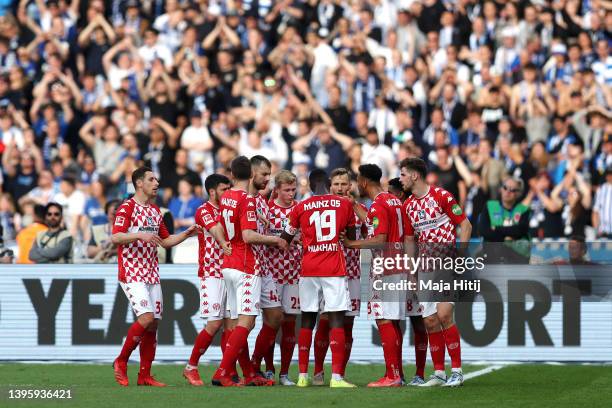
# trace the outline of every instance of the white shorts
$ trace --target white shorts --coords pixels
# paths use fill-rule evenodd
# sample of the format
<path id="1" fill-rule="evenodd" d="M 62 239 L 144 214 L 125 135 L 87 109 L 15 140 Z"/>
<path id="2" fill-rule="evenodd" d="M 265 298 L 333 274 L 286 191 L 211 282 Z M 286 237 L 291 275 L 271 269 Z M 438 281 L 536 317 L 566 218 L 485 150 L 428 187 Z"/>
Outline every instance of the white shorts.
<path id="1" fill-rule="evenodd" d="M 163 298 L 161 284 L 149 284 L 141 282 L 136 282 L 128 283 L 120 282 L 121 287 L 126 295 L 134 313 L 137 317 L 146 313 L 153 313 L 155 319 L 161 319 L 163 311 Z"/>
<path id="2" fill-rule="evenodd" d="M 280 300 L 279 295 L 277 291 L 277 286 L 272 275 L 268 274 L 261 277 L 261 298 L 260 303 L 262 309 L 276 308 L 276 307 L 280 308 L 282 306 Z"/>
<path id="3" fill-rule="evenodd" d="M 377 320 L 385 319 L 386 320 L 405 320 L 406 314 L 406 290 L 378 290 L 374 289 L 374 281 L 371 277 L 370 282 L 370 298 L 368 304 L 368 317 Z M 406 274 L 395 274 L 376 277 L 376 279 L 388 284 L 399 284 L 406 279 Z"/>
<path id="4" fill-rule="evenodd" d="M 226 287 L 227 295 L 227 307 L 231 319 L 237 319 L 239 315 L 258 315 L 261 308 L 260 304 L 261 288 L 262 281 L 261 277 L 245 273 L 236 269 L 226 268 L 222 270 Z"/>
<path id="5" fill-rule="evenodd" d="M 421 305 L 423 309 L 422 314 L 423 318 L 428 317 L 436 313 L 437 313 L 437 305 L 440 303 L 449 303 L 453 305 L 456 303 L 452 302 L 421 302 Z"/>
<path id="6" fill-rule="evenodd" d="M 340 277 L 300 277 L 299 282 L 299 293 L 301 312 L 320 312 L 321 299 L 324 303 L 322 312 L 329 312 L 348 311 L 350 308 L 350 300 L 348 286 L 348 281 L 345 275 Z"/>
<path id="7" fill-rule="evenodd" d="M 299 284 L 281 284 L 277 283 L 276 285 L 278 294 L 282 305 L 283 311 L 286 314 L 295 315 L 299 315 L 301 312 L 300 305 L 299 288 Z"/>
<path id="8" fill-rule="evenodd" d="M 348 284 L 350 303 L 350 308 L 346 315 L 347 316 L 356 317 L 360 315 L 361 301 L 361 283 L 359 279 L 349 279 Z"/>
<path id="9" fill-rule="evenodd" d="M 200 312 L 201 318 L 206 318 L 210 321 L 222 320 L 223 319 L 230 316 L 227 310 L 227 295 L 226 286 L 223 278 L 209 277 L 200 278 Z"/>

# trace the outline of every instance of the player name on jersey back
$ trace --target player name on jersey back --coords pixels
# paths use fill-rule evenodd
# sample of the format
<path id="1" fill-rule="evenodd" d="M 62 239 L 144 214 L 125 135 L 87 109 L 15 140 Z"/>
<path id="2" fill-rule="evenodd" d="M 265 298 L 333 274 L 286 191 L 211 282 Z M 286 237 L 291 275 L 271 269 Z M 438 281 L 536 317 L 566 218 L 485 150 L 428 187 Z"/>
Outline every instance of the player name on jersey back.
<path id="1" fill-rule="evenodd" d="M 304 251 L 302 261 L 302 269 L 301 276 L 309 277 L 346 276 L 346 264 L 343 250 L 340 245 L 339 240 L 340 233 L 346 230 L 346 227 L 355 227 L 355 217 L 352 205 L 348 200 L 327 194 L 319 196 L 314 196 L 296 205 L 290 214 L 286 232 L 294 236 L 299 229 L 302 233 L 302 239 Z"/>

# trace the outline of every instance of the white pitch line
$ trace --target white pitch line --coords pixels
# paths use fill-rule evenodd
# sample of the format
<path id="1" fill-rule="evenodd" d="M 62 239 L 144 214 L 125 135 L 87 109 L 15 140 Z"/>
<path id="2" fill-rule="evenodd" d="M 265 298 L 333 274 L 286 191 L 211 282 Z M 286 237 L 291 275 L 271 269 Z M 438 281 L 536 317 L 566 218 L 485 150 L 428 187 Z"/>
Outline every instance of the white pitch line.
<path id="1" fill-rule="evenodd" d="M 480 376 L 488 374 L 492 372 L 500 369 L 504 367 L 501 365 L 493 365 L 482 369 L 468 373 L 464 375 L 464 380 L 472 379 Z"/>

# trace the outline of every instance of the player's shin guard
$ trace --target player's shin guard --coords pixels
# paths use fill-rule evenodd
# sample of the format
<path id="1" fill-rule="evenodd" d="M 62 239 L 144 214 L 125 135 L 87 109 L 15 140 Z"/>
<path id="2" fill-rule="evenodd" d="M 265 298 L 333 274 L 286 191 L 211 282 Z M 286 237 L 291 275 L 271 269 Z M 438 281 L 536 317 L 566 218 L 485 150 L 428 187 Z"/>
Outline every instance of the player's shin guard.
<path id="1" fill-rule="evenodd" d="M 402 348 L 403 350 L 403 334 L 401 329 L 400 322 L 399 320 L 394 320 L 393 323 L 396 331 L 397 339 L 397 345 L 398 343 L 397 349 L 398 365 L 399 373 L 401 378 L 404 378 L 403 365 Z"/>
<path id="2" fill-rule="evenodd" d="M 432 360 L 435 371 L 444 371 L 445 359 L 445 349 L 446 347 L 444 338 L 444 334 L 441 330 L 437 332 L 428 332 L 429 346 Z"/>
<path id="3" fill-rule="evenodd" d="M 299 359 L 299 374 L 308 374 L 309 357 L 312 340 L 312 329 L 301 328 L 299 335 L 298 341 Z"/>
<path id="4" fill-rule="evenodd" d="M 230 336 L 233 331 L 234 330 L 228 329 L 224 329 L 221 339 L 220 346 L 222 353 L 225 353 L 226 346 Z M 234 365 L 233 369 L 230 373 L 229 375 L 230 377 L 235 376 L 237 376 L 236 363 L 234 363 Z"/>
<path id="5" fill-rule="evenodd" d="M 206 351 L 212 342 L 213 338 L 204 328 L 196 338 L 189 361 L 189 365 L 196 367 L 198 364 L 201 357 Z"/>
<path id="6" fill-rule="evenodd" d="M 319 319 L 319 320 L 314 340 L 314 348 L 315 366 L 314 373 L 316 374 L 322 372 L 324 369 L 324 362 L 327 352 L 329 345 L 329 321 L 326 319 Z"/>
<path id="7" fill-rule="evenodd" d="M 293 355 L 296 342 L 295 333 L 295 321 L 291 320 L 292 321 L 286 321 L 282 323 L 281 353 L 281 363 L 280 374 L 284 375 L 288 374 L 289 368 Z"/>
<path id="8" fill-rule="evenodd" d="M 454 323 L 452 326 L 444 330 L 443 333 L 447 350 L 449 355 L 451 359 L 451 368 L 456 369 L 461 368 L 461 354 L 460 335 L 457 327 Z"/>
<path id="9" fill-rule="evenodd" d="M 378 325 L 384 356 L 386 368 L 386 376 L 390 378 L 395 378 L 399 377 L 398 356 L 398 345 L 397 332 L 393 323 L 390 322 Z"/>
<path id="10" fill-rule="evenodd" d="M 248 342 L 245 341 L 245 344 L 238 356 L 238 362 L 242 370 L 244 378 L 249 378 L 255 376 L 256 371 L 249 356 L 249 349 Z M 234 362 L 234 374 L 236 370 Z M 248 333 L 247 336 L 248 339 Z"/>
<path id="11" fill-rule="evenodd" d="M 150 376 L 150 372 L 153 361 L 155 357 L 157 341 L 156 340 L 157 331 L 146 331 L 142 339 L 140 346 L 140 369 L 139 376 L 146 377 Z"/>
<path id="12" fill-rule="evenodd" d="M 274 343 L 276 336 L 276 330 L 270 326 L 264 323 L 257 337 L 252 359 L 252 364 L 257 371 L 261 370 L 260 369 L 261 361 L 268 352 L 270 348 Z"/>
<path id="13" fill-rule="evenodd" d="M 117 359 L 122 363 L 127 364 L 130 356 L 137 346 L 139 345 L 146 330 L 138 321 L 135 321 L 129 329 L 124 344 L 120 353 Z"/>
<path id="14" fill-rule="evenodd" d="M 329 338 L 330 347 L 332 355 L 332 374 L 343 375 L 344 367 L 345 345 L 345 335 L 344 328 L 331 328 Z"/>
<path id="15" fill-rule="evenodd" d="M 247 328 L 238 325 L 232 332 L 228 340 L 221 363 L 214 375 L 213 378 L 223 377 L 227 377 L 231 375 L 232 371 L 235 371 L 235 365 L 240 354 L 243 353 L 248 346 L 247 340 L 249 332 Z M 250 366 L 250 361 L 248 358 L 248 350 L 246 357 Z"/>
<path id="16" fill-rule="evenodd" d="M 274 358 L 275 340 L 273 340 L 264 357 L 265 367 L 266 365 L 266 371 L 270 371 L 274 372 L 275 371 L 274 362 Z"/>
<path id="17" fill-rule="evenodd" d="M 343 377 L 351 354 L 353 341 L 352 333 L 354 320 L 350 319 L 352 320 L 345 322 L 344 326 L 345 340 L 345 351 L 343 367 L 342 373 Z"/>
<path id="18" fill-rule="evenodd" d="M 426 332 L 419 331 L 415 331 L 414 334 L 415 361 L 416 367 L 416 371 L 415 375 L 419 376 L 424 379 L 424 373 L 425 369 L 427 352 L 428 344 L 428 336 Z"/>

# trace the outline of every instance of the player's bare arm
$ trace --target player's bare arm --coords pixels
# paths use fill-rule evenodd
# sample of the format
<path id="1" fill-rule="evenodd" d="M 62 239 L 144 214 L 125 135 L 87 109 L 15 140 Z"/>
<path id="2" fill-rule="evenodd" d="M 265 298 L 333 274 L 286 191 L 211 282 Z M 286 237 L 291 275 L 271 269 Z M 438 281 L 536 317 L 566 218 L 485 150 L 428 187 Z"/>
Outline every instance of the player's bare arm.
<path id="1" fill-rule="evenodd" d="M 347 234 L 344 244 L 346 247 L 354 249 L 380 249 L 384 248 L 387 242 L 387 234 L 379 234 L 373 237 L 361 240 L 351 240 Z"/>
<path id="2" fill-rule="evenodd" d="M 260 234 L 253 230 L 242 230 L 242 237 L 245 243 L 253 245 L 254 244 L 258 244 L 270 246 L 275 246 L 281 249 L 285 250 L 288 248 L 288 244 L 285 240 L 280 237 L 274 236 L 268 236 Z"/>
<path id="3" fill-rule="evenodd" d="M 190 237 L 197 235 L 200 230 L 201 232 L 202 227 L 196 224 L 193 224 L 186 230 L 178 234 L 171 235 L 166 238 L 162 240 L 162 246 L 167 249 L 177 245 L 181 243 Z"/>
<path id="4" fill-rule="evenodd" d="M 472 225 L 470 221 L 466 218 L 457 226 L 460 228 L 460 232 L 459 241 L 466 244 L 469 242 L 471 236 L 472 230 Z"/>
<path id="5" fill-rule="evenodd" d="M 111 237 L 111 241 L 115 246 L 128 244 L 139 240 L 150 243 L 154 243 L 158 246 L 163 246 L 163 239 L 156 234 L 139 232 L 135 233 L 126 233 L 120 232 L 112 235 Z"/>
<path id="6" fill-rule="evenodd" d="M 209 231 L 213 237 L 219 244 L 223 249 L 224 254 L 229 256 L 232 252 L 231 245 L 230 243 L 226 241 L 224 232 L 222 224 L 218 223 L 212 227 Z"/>

